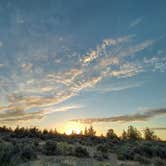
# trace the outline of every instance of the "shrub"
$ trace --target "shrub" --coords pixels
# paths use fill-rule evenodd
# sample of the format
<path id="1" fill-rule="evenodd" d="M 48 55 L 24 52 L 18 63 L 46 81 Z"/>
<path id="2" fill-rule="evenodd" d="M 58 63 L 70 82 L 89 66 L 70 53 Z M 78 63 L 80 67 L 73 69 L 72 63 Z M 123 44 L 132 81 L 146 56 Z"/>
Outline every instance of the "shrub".
<path id="1" fill-rule="evenodd" d="M 60 142 L 58 145 L 59 152 L 63 155 L 72 155 L 73 153 L 73 147 L 69 144 L 65 142 Z"/>
<path id="2" fill-rule="evenodd" d="M 87 149 L 80 146 L 79 146 L 75 148 L 75 154 L 74 155 L 78 157 L 89 157 L 89 153 L 88 153 Z"/>
<path id="3" fill-rule="evenodd" d="M 161 146 L 159 145 L 153 145 L 152 148 L 153 152 L 153 156 L 156 157 L 160 157 L 161 159 L 165 159 L 166 157 L 166 146 L 162 145 Z"/>
<path id="4" fill-rule="evenodd" d="M 166 165 L 166 161 L 163 160 L 159 158 L 155 158 L 154 160 L 153 158 L 153 162 L 155 166 L 165 166 Z"/>
<path id="5" fill-rule="evenodd" d="M 166 158 L 166 148 L 165 144 L 161 144 L 160 146 L 160 143 L 156 142 L 149 141 L 147 142 L 148 141 L 140 143 L 135 147 L 135 151 L 134 152 L 147 157 L 155 157 Z"/>
<path id="6" fill-rule="evenodd" d="M 107 164 L 104 163 L 100 163 L 99 166 L 112 166 L 112 164 L 111 163 Z"/>
<path id="7" fill-rule="evenodd" d="M 103 153 L 107 153 L 108 151 L 108 147 L 105 143 L 104 145 L 100 144 L 96 147 L 97 151 L 99 151 Z"/>
<path id="8" fill-rule="evenodd" d="M 108 154 L 100 152 L 96 152 L 95 154 L 94 152 L 93 158 L 94 158 L 99 161 L 103 161 L 104 159 L 108 159 Z"/>
<path id="9" fill-rule="evenodd" d="M 33 143 L 34 146 L 37 147 L 39 146 L 39 141 L 38 140 L 34 140 Z"/>
<path id="10" fill-rule="evenodd" d="M 118 159 L 121 160 L 133 160 L 134 158 L 134 151 L 132 145 L 126 143 L 126 144 L 121 146 L 117 153 Z"/>
<path id="11" fill-rule="evenodd" d="M 57 147 L 57 143 L 54 141 L 46 141 L 46 142 L 43 147 L 43 152 L 47 155 L 54 155 L 59 154 L 58 148 Z"/>
<path id="12" fill-rule="evenodd" d="M 150 164 L 150 160 L 147 158 L 138 154 L 135 154 L 134 159 L 136 161 L 140 162 L 142 164 Z"/>
<path id="13" fill-rule="evenodd" d="M 13 151 L 14 153 L 14 148 L 12 144 L 10 143 L 0 143 L 0 164 L 5 166 L 8 165 L 12 165 L 12 163 L 11 163 L 13 156 L 14 158 L 14 154 Z"/>
<path id="14" fill-rule="evenodd" d="M 32 160 L 36 159 L 37 157 L 37 155 L 35 150 L 33 146 L 31 145 L 24 145 L 21 150 L 20 155 L 20 156 L 23 161 Z"/>

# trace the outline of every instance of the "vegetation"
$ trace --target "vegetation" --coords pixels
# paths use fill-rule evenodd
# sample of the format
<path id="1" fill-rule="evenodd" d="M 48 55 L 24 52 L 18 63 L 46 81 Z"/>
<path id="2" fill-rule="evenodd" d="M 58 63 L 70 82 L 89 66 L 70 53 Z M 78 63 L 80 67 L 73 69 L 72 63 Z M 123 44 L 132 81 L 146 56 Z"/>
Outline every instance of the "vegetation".
<path id="1" fill-rule="evenodd" d="M 148 128 L 144 129 L 144 136 L 145 140 L 159 140 L 159 139 L 154 133 L 154 131 L 153 131 Z"/>
<path id="2" fill-rule="evenodd" d="M 43 147 L 43 152 L 47 155 L 56 155 L 60 152 L 58 152 L 57 143 L 55 141 L 51 141 L 50 140 L 46 141 L 46 142 Z"/>
<path id="3" fill-rule="evenodd" d="M 75 148 L 75 156 L 80 157 L 89 157 L 89 154 L 86 148 L 81 147 L 83 146 L 79 146 Z"/>
<path id="4" fill-rule="evenodd" d="M 73 156 L 80 158 L 93 158 L 94 160 L 101 161 L 109 160 L 109 157 L 111 153 L 117 154 L 118 160 L 128 160 L 137 161 L 142 164 L 149 164 L 152 162 L 161 166 L 166 164 L 166 142 L 159 139 L 152 130 L 148 128 L 144 129 L 143 134 L 135 128 L 133 126 L 129 126 L 128 129 L 123 131 L 122 135 L 118 137 L 113 129 L 109 129 L 106 136 L 95 136 L 96 132 L 92 126 L 89 128 L 85 128 L 85 131 L 78 134 L 73 132 L 71 135 L 67 135 L 58 133 L 56 129 L 54 130 L 49 130 L 45 129 L 42 131 L 35 127 L 31 128 L 16 127 L 14 130 L 5 126 L 0 127 L 0 165 L 5 166 L 13 166 L 25 162 L 32 160 L 36 160 L 40 155 L 49 156 Z"/>

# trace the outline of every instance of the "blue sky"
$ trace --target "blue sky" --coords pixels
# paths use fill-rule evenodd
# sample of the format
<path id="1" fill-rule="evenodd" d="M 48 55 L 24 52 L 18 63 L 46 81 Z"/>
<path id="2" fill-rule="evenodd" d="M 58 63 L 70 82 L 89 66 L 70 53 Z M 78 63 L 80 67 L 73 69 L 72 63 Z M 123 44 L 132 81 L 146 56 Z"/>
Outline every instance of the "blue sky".
<path id="1" fill-rule="evenodd" d="M 12 126 L 20 124 L 25 126 L 36 125 L 43 128 L 46 127 L 51 128 L 56 127 L 64 130 L 64 124 L 71 123 L 85 125 L 89 125 L 89 121 L 103 132 L 112 127 L 119 131 L 128 125 L 132 124 L 139 128 L 146 127 L 144 126 L 163 129 L 166 125 L 165 121 L 166 107 L 166 49 L 165 45 L 166 41 L 166 2 L 163 0 L 156 1 L 132 0 L 107 0 L 103 1 L 95 0 L 73 0 L 69 1 L 61 0 L 31 0 L 25 1 L 17 0 L 0 0 L 0 91 L 1 95 L 0 100 L 0 123 Z M 165 139 L 164 130 L 155 130 Z M 126 120 L 126 116 L 133 118 Z M 117 119 L 113 121 L 113 117 Z"/>

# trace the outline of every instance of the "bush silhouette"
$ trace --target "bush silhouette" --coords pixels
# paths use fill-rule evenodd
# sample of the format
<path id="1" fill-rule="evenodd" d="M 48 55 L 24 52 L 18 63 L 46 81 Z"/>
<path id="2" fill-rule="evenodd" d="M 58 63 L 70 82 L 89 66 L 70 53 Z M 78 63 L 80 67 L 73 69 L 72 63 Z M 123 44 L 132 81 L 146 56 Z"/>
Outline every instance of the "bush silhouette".
<path id="1" fill-rule="evenodd" d="M 58 146 L 59 152 L 63 155 L 73 155 L 73 147 L 69 144 L 65 142 L 60 142 L 59 144 L 58 142 Z"/>
<path id="2" fill-rule="evenodd" d="M 6 165 L 11 165 L 12 157 L 13 159 L 14 146 L 10 143 L 0 143 L 0 164 L 5 166 Z"/>
<path id="3" fill-rule="evenodd" d="M 22 148 L 20 155 L 21 159 L 25 161 L 33 160 L 37 158 L 37 155 L 35 150 L 33 146 L 29 145 L 24 145 Z"/>
<path id="4" fill-rule="evenodd" d="M 57 143 L 54 141 L 49 141 L 51 140 L 47 141 L 46 142 L 43 147 L 43 150 L 46 155 L 54 155 L 59 154 L 58 148 L 57 147 Z"/>
<path id="5" fill-rule="evenodd" d="M 96 150 L 102 152 L 103 153 L 107 153 L 108 151 L 108 145 L 104 144 L 99 144 L 96 148 Z"/>
<path id="6" fill-rule="evenodd" d="M 109 129 L 106 134 L 107 138 L 112 139 L 117 139 L 118 137 L 114 132 L 114 130 L 113 129 Z"/>
<path id="7" fill-rule="evenodd" d="M 108 159 L 108 157 L 107 153 L 97 152 L 95 152 L 93 156 L 93 158 L 94 158 L 99 161 L 104 161 L 102 160 Z"/>
<path id="8" fill-rule="evenodd" d="M 75 148 L 75 156 L 80 157 L 89 157 L 89 153 L 88 153 L 87 149 L 80 146 L 79 146 Z"/>

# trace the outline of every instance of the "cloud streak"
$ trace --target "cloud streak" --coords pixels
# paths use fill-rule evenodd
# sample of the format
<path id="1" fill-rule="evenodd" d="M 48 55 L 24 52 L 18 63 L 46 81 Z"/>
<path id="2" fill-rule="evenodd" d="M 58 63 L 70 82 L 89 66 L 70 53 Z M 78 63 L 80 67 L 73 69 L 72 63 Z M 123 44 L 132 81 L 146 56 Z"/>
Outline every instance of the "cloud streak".
<path id="1" fill-rule="evenodd" d="M 146 121 L 151 118 L 153 118 L 157 116 L 164 115 L 166 115 L 166 108 L 159 108 L 161 109 L 156 109 L 148 110 L 142 113 L 137 113 L 129 115 L 123 115 L 111 117 L 101 118 L 94 118 L 78 119 L 77 119 L 70 120 L 76 122 L 92 124 L 91 123 L 108 122 L 125 122 L 142 121 Z"/>
<path id="2" fill-rule="evenodd" d="M 166 127 L 154 127 L 149 129 L 154 130 L 161 130 L 165 131 L 166 129 Z"/>
<path id="3" fill-rule="evenodd" d="M 136 26 L 142 22 L 143 18 L 141 17 L 136 19 L 130 23 L 130 28 L 132 28 Z"/>
<path id="4" fill-rule="evenodd" d="M 8 123 L 28 121 L 34 120 L 37 119 L 35 120 L 40 120 L 42 119 L 49 114 L 57 112 L 64 112 L 68 111 L 82 108 L 82 106 L 78 105 L 73 105 L 69 106 L 66 106 L 54 108 L 50 107 L 43 109 L 41 109 L 37 111 L 32 112 L 24 110 L 24 108 L 21 108 L 21 107 L 9 110 L 2 113 L 0 113 L 0 123 L 6 123 L 6 122 Z"/>

